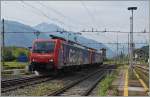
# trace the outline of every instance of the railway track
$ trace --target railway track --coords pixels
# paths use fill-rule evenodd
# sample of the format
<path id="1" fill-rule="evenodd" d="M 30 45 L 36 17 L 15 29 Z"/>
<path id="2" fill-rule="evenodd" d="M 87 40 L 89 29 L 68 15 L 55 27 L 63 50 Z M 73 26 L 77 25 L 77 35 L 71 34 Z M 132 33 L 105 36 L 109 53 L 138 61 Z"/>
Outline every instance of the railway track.
<path id="1" fill-rule="evenodd" d="M 18 79 L 19 78 L 15 79 L 7 80 L 2 81 L 2 86 L 1 93 L 5 93 L 2 95 L 8 94 L 6 93 L 11 93 L 12 91 L 12 94 L 14 90 L 16 91 L 20 91 L 19 90 L 24 88 L 25 87 L 37 85 L 42 83 L 52 81 L 56 79 L 56 81 L 59 80 L 58 81 L 60 80 L 64 82 L 65 87 L 62 88 L 70 87 L 68 89 L 70 88 L 71 89 L 70 85 L 72 84 L 72 90 L 73 88 L 75 85 L 77 88 L 77 83 L 79 87 L 82 85 L 80 84 L 84 84 L 88 86 L 85 90 L 80 90 L 79 94 L 77 95 L 88 95 L 94 88 L 98 83 L 105 75 L 106 72 L 105 71 L 104 73 L 105 69 L 109 69 L 110 68 L 111 70 L 111 66 L 108 65 L 108 67 L 104 65 L 102 67 L 102 65 L 98 68 L 102 68 L 100 69 L 97 68 L 95 69 L 99 71 L 96 71 L 92 69 L 86 73 L 86 68 L 85 70 L 85 74 L 84 72 L 80 72 L 80 71 L 76 73 L 75 74 L 76 77 L 69 77 L 70 76 L 73 75 L 69 73 L 69 76 L 68 74 L 68 73 L 64 75 L 63 77 L 63 75 L 58 77 L 58 76 L 56 77 L 51 78 L 47 76 L 35 76 L 22 78 Z M 63 91 L 59 89 L 54 92 L 52 90 L 51 93 L 47 91 L 48 92 L 44 94 L 50 95 L 54 95 L 52 94 L 56 95 L 54 94 L 55 92 L 57 96 L 58 95 L 68 95 L 70 94 L 67 94 L 71 92 L 66 92 L 67 90 L 65 90 L 65 91 L 59 94 L 59 93 L 57 94 L 56 92 L 61 91 Z M 90 82 L 89 85 L 88 84 L 88 82 Z M 72 91 L 70 90 L 69 90 L 67 91 Z M 50 93 L 50 94 L 46 94 L 48 93 Z M 93 72 L 95 73 L 90 73 Z M 77 75 L 79 74 L 80 76 Z M 68 78 L 66 77 L 68 76 Z M 57 77 L 59 78 L 57 79 Z M 82 88 L 78 88 L 80 89 Z M 89 75 L 86 75 L 87 74 Z M 81 92 L 83 93 L 80 93 Z"/>
<path id="2" fill-rule="evenodd" d="M 144 67 L 137 65 L 136 65 L 133 67 L 141 69 L 142 72 L 148 74 L 149 74 L 149 68 L 144 66 Z"/>
<path id="3" fill-rule="evenodd" d="M 35 78 L 39 78 L 36 76 L 30 76 L 30 77 L 16 78 L 12 79 L 4 80 L 1 81 L 2 86 L 1 87 L 3 88 L 9 86 L 11 86 L 13 83 L 13 85 L 17 84 L 22 83 L 27 80 L 31 80 Z M 39 77 L 40 77 L 40 76 L 39 75 Z"/>
<path id="4" fill-rule="evenodd" d="M 32 85 L 41 83 L 47 81 L 52 80 L 50 79 L 54 79 L 47 76 L 32 76 L 34 77 L 29 77 L 19 78 L 15 79 L 5 80 L 1 82 L 1 93 L 7 92 L 13 90 L 20 88 L 21 88 Z"/>
<path id="5" fill-rule="evenodd" d="M 58 90 L 55 91 L 51 93 L 46 95 L 47 96 L 64 96 L 75 95 L 86 96 L 90 94 L 91 92 L 96 86 L 99 82 L 106 74 L 106 69 L 108 69 L 115 68 L 113 64 L 112 66 L 108 66 L 97 70 L 97 71 L 94 72 L 89 74 L 86 76 L 76 80 L 71 83 L 68 84 Z"/>
<path id="6" fill-rule="evenodd" d="M 141 66 L 137 65 L 135 67 L 136 74 L 137 73 L 141 79 L 141 81 L 142 79 L 144 83 L 148 86 L 149 86 L 149 75 L 148 77 L 149 73 L 149 68 L 145 66 Z"/>
<path id="7" fill-rule="evenodd" d="M 70 75 L 71 74 L 66 73 L 68 74 L 63 75 L 63 74 L 59 76 L 53 76 L 53 78 L 49 78 L 49 76 L 32 76 L 28 77 L 18 78 L 6 80 L 2 80 L 1 83 L 2 83 L 1 86 L 2 90 L 1 88 L 1 93 L 5 93 L 11 91 L 21 88 L 27 87 L 28 86 L 42 83 L 48 81 L 52 80 L 58 77 L 59 78 L 64 78 L 66 75 L 66 77 Z"/>

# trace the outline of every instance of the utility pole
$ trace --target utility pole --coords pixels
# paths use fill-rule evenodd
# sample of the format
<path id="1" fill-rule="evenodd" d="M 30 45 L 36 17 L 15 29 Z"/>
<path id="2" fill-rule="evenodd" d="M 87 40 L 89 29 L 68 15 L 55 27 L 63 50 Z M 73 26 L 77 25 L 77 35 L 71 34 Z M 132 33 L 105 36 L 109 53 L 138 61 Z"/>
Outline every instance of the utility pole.
<path id="1" fill-rule="evenodd" d="M 129 53 L 130 55 L 130 50 L 129 37 L 129 32 L 128 35 L 128 63 L 129 65 L 130 56 Z"/>
<path id="2" fill-rule="evenodd" d="M 117 57 L 116 61 L 117 63 L 115 64 L 118 64 L 119 60 L 118 51 L 118 31 L 117 34 Z"/>
<path id="3" fill-rule="evenodd" d="M 149 70 L 150 70 L 150 62 L 149 62 L 150 61 L 150 42 L 148 43 L 149 44 L 149 55 L 148 55 L 149 57 L 148 57 Z M 150 29 L 149 29 L 149 41 L 150 41 Z M 150 5 L 150 1 L 149 1 L 149 5 Z M 149 13 L 149 16 L 150 16 L 150 13 Z M 150 20 L 150 17 L 149 17 L 149 20 Z M 149 28 L 150 28 L 150 25 L 149 25 Z M 149 72 L 149 75 L 150 75 L 150 72 Z M 149 83 L 150 83 L 150 80 L 149 80 Z M 149 84 L 149 87 L 150 87 L 150 84 Z M 150 91 L 150 88 L 149 88 L 149 91 Z M 150 92 L 149 92 L 149 95 L 150 95 Z"/>
<path id="4" fill-rule="evenodd" d="M 128 7 L 128 10 L 131 10 L 130 25 L 130 62 L 129 69 L 130 67 L 132 71 L 133 68 L 133 44 L 134 46 L 133 39 L 133 10 L 137 10 L 137 7 Z"/>
<path id="5" fill-rule="evenodd" d="M 39 38 L 40 32 L 38 31 L 33 34 L 35 34 L 37 39 Z"/>
<path id="6" fill-rule="evenodd" d="M 1 54 L 2 67 L 4 64 L 4 48 L 5 44 L 4 39 L 4 19 L 2 19 L 2 34 L 1 32 L 2 36 L 2 39 L 1 37 L 2 41 Z"/>
<path id="7" fill-rule="evenodd" d="M 123 59 L 122 57 L 123 64 L 125 64 L 125 57 L 124 48 L 124 44 L 122 49 Z"/>
<path id="8" fill-rule="evenodd" d="M 69 42 L 69 36 L 72 35 L 68 32 L 66 32 L 67 34 L 67 42 Z"/>

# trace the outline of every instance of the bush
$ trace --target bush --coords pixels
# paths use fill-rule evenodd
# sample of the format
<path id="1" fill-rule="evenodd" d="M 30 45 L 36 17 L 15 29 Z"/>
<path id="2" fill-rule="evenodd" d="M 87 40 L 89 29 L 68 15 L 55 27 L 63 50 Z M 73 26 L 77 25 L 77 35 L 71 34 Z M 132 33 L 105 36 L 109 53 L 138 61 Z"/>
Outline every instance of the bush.
<path id="1" fill-rule="evenodd" d="M 28 54 L 29 50 L 26 48 L 24 48 L 12 46 L 13 47 L 5 47 L 4 50 L 4 61 L 17 61 L 17 59 L 18 57 L 23 55 L 28 56 Z"/>
<path id="2" fill-rule="evenodd" d="M 4 49 L 4 61 L 10 61 L 15 60 L 15 56 L 13 55 L 11 50 L 9 49 Z"/>

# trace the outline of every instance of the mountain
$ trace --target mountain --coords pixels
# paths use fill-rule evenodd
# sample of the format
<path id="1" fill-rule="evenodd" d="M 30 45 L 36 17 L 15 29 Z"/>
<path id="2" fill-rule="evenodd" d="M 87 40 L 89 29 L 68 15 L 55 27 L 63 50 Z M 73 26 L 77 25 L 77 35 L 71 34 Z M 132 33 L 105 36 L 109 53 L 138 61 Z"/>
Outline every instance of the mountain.
<path id="1" fill-rule="evenodd" d="M 28 32 L 26 33 L 32 32 L 36 32 L 37 30 L 32 28 L 32 27 L 29 26 L 15 21 L 5 20 L 4 23 L 4 31 L 7 32 Z M 2 22 L 1 21 L 1 23 L 2 23 Z"/>
<path id="2" fill-rule="evenodd" d="M 44 32 L 50 32 L 63 31 L 63 29 L 58 26 L 54 24 L 42 23 L 39 24 L 35 26 L 34 25 L 34 29 Z"/>
<path id="3" fill-rule="evenodd" d="M 36 35 L 32 32 L 36 32 L 38 31 L 30 26 L 23 24 L 19 22 L 9 20 L 5 20 L 4 23 L 4 27 L 5 35 L 4 33 L 5 39 L 5 46 L 15 46 L 24 47 L 28 47 L 32 45 L 32 40 L 37 38 L 36 37 Z M 45 38 L 46 38 L 47 35 L 41 34 L 40 37 Z M 19 32 L 17 33 L 7 33 L 9 32 Z M 22 33 L 23 32 L 25 33 Z"/>
<path id="4" fill-rule="evenodd" d="M 85 38 L 83 35 L 82 37 L 77 39 L 77 41 L 80 41 L 80 43 L 89 47 L 94 48 L 98 50 L 100 50 L 102 48 L 106 48 L 107 52 L 107 54 L 106 52 L 107 57 L 112 58 L 110 57 L 114 56 L 114 52 L 108 47 L 102 43 L 100 43 L 94 40 Z"/>
<path id="5" fill-rule="evenodd" d="M 34 27 L 34 28 L 42 32 L 55 32 L 50 34 L 53 35 L 54 35 L 65 38 L 66 39 L 68 39 L 74 41 L 76 40 L 75 37 L 76 39 L 77 37 L 77 41 L 82 44 L 90 47 L 94 47 L 95 48 L 96 47 L 97 48 L 101 47 L 99 48 L 106 47 L 102 44 L 99 44 L 99 46 L 95 45 L 96 44 L 86 44 L 90 42 L 91 43 L 91 42 L 94 43 L 92 42 L 96 43 L 98 42 L 91 39 L 88 39 L 81 35 L 76 35 L 76 33 L 72 32 L 68 32 L 60 33 L 55 31 L 62 31 L 64 30 L 60 27 L 54 24 L 42 23 L 37 25 Z"/>
<path id="6" fill-rule="evenodd" d="M 60 27 L 54 24 L 50 24 L 44 23 L 39 24 L 33 27 L 29 26 L 19 22 L 15 21 L 5 20 L 5 46 L 10 46 L 27 47 L 32 46 L 32 42 L 35 38 L 36 40 L 36 35 L 32 32 L 37 32 L 37 31 L 41 32 L 39 36 L 39 38 L 50 38 L 49 35 L 54 35 L 65 38 L 70 40 L 75 41 L 86 46 L 98 49 L 99 50 L 101 48 L 106 48 L 108 53 L 107 52 L 107 56 L 109 56 L 109 57 L 113 55 L 113 53 L 111 49 L 107 47 L 103 44 L 101 43 L 97 45 L 98 42 L 94 40 L 85 38 L 85 37 L 81 35 L 77 35 L 73 32 L 63 32 L 65 33 L 56 32 L 57 30 L 60 31 L 64 30 Z M 19 33 L 6 33 L 8 32 L 21 32 Z M 53 32 L 51 33 L 41 33 L 43 32 Z M 88 44 L 90 43 L 96 43 L 94 44 Z M 25 33 L 20 33 L 23 32 Z"/>
<path id="7" fill-rule="evenodd" d="M 41 24 L 36 25 L 34 28 L 42 32 L 54 32 L 49 34 L 53 35 L 58 36 L 63 38 L 77 42 L 84 45 L 92 48 L 96 48 L 98 50 L 102 48 L 106 48 L 108 52 L 107 55 L 108 56 L 112 56 L 114 54 L 112 50 L 103 44 L 102 43 L 98 43 L 97 41 L 90 39 L 86 38 L 82 35 L 78 35 L 74 32 L 66 32 L 60 33 L 55 31 L 63 31 L 63 29 L 56 25 L 52 24 L 45 23 L 41 23 Z M 91 43 L 96 43 L 94 44 L 89 44 Z M 50 35 L 48 34 L 47 34 L 48 36 Z"/>

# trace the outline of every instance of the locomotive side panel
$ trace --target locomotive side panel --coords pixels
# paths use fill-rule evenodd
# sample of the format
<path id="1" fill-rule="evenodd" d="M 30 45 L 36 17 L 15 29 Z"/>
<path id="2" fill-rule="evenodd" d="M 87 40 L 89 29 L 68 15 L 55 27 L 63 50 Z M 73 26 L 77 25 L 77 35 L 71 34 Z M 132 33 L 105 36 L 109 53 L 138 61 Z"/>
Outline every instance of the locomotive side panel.
<path id="1" fill-rule="evenodd" d="M 65 44 L 63 44 L 63 48 L 64 52 L 63 50 L 64 54 L 62 55 L 64 55 L 63 59 L 64 57 L 64 66 L 67 66 L 78 65 L 82 64 L 83 60 L 82 56 L 83 54 L 83 53 L 82 49 L 78 48 L 77 47 Z"/>
<path id="2" fill-rule="evenodd" d="M 82 55 L 83 60 L 83 64 L 90 64 L 90 51 L 86 50 L 83 50 L 83 57 Z"/>
<path id="3" fill-rule="evenodd" d="M 100 55 L 100 61 L 98 62 L 103 63 L 103 56 L 101 52 Z"/>
<path id="4" fill-rule="evenodd" d="M 60 45 L 58 49 L 58 54 L 57 58 L 58 58 L 57 64 L 57 68 L 60 69 L 64 66 L 64 53 L 63 46 L 60 42 L 59 46 Z"/>
<path id="5" fill-rule="evenodd" d="M 92 57 L 91 55 L 92 59 L 91 57 L 92 61 L 92 65 L 93 64 L 96 62 L 95 59 L 95 52 L 92 52 Z"/>
<path id="6" fill-rule="evenodd" d="M 101 53 L 95 53 L 95 63 L 99 63 L 97 64 L 102 63 L 103 59 L 103 57 Z"/>
<path id="7" fill-rule="evenodd" d="M 96 63 L 100 63 L 100 53 L 96 53 Z"/>

